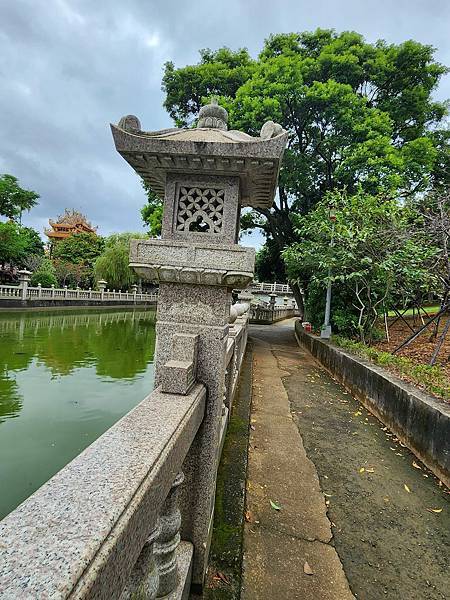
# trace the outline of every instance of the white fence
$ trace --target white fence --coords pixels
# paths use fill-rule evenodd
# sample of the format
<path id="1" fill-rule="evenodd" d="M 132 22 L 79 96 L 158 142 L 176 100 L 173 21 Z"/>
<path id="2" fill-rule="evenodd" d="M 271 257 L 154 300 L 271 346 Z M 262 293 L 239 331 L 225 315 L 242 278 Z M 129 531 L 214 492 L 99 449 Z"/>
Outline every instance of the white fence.
<path id="1" fill-rule="evenodd" d="M 285 295 L 286 294 L 292 294 L 293 292 L 288 284 L 275 283 L 253 282 L 249 287 L 250 291 L 255 292 L 260 292 L 281 294 Z"/>
<path id="2" fill-rule="evenodd" d="M 51 299 L 62 300 L 76 300 L 83 301 L 87 300 L 103 302 L 112 301 L 157 301 L 157 295 L 142 293 L 111 290 L 88 290 L 63 288 L 47 287 L 16 286 L 8 285 L 0 285 L 0 301 L 6 299 L 35 300 L 47 300 Z"/>

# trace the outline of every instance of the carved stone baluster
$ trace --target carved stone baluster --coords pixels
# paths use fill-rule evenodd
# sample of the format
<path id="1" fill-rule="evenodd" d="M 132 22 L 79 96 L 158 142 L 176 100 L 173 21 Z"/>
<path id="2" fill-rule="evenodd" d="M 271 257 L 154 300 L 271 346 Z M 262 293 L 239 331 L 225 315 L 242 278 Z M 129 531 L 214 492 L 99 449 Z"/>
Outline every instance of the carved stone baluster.
<path id="1" fill-rule="evenodd" d="M 159 524 L 152 532 L 148 538 L 136 563 L 127 586 L 121 595 L 120 600 L 131 600 L 145 598 L 145 600 L 156 600 L 159 586 L 159 573 L 154 550 L 154 545 L 161 532 L 161 528 Z"/>
<path id="2" fill-rule="evenodd" d="M 176 587 L 178 571 L 177 565 L 176 550 L 180 542 L 181 514 L 178 505 L 178 495 L 179 487 L 184 480 L 184 475 L 181 471 L 175 479 L 163 507 L 159 522 L 161 529 L 159 536 L 155 544 L 154 551 L 159 573 L 159 585 L 157 597 L 162 597 L 169 593 Z"/>

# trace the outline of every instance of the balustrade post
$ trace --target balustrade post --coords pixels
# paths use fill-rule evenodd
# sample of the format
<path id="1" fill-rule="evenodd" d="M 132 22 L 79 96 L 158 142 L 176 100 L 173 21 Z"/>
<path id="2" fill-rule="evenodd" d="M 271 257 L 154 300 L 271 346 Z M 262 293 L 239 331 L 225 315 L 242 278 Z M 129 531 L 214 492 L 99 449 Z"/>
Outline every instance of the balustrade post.
<path id="1" fill-rule="evenodd" d="M 159 576 L 159 584 L 157 597 L 165 596 L 175 589 L 177 583 L 177 577 L 178 569 L 176 555 L 176 551 L 180 541 L 181 513 L 178 504 L 178 498 L 179 488 L 184 480 L 184 474 L 179 472 L 173 483 L 163 507 L 159 520 L 160 528 L 160 533 L 155 543 L 154 550 Z"/>
<path id="2" fill-rule="evenodd" d="M 97 286 L 98 284 L 98 289 L 100 290 L 101 296 L 101 301 L 105 300 L 104 299 L 104 296 L 107 283 L 105 280 L 99 280 Z"/>
<path id="3" fill-rule="evenodd" d="M 159 587 L 159 572 L 155 552 L 155 543 L 161 533 L 161 525 L 158 523 L 157 527 L 152 531 L 147 540 L 135 565 L 129 581 L 125 589 L 122 593 L 120 600 L 133 600 L 136 598 L 148 600 L 156 600 Z"/>
<path id="4" fill-rule="evenodd" d="M 41 299 L 42 295 L 42 284 L 40 283 L 39 282 L 37 286 L 38 288 L 38 299 Z"/>
<path id="5" fill-rule="evenodd" d="M 55 293 L 55 286 L 53 283 L 51 286 L 51 297 L 53 300 Z"/>
<path id="6" fill-rule="evenodd" d="M 64 298 L 67 298 L 68 286 L 66 285 L 64 285 Z"/>
<path id="7" fill-rule="evenodd" d="M 89 287 L 88 292 L 88 298 L 91 299 L 92 297 L 92 291 L 91 287 Z"/>

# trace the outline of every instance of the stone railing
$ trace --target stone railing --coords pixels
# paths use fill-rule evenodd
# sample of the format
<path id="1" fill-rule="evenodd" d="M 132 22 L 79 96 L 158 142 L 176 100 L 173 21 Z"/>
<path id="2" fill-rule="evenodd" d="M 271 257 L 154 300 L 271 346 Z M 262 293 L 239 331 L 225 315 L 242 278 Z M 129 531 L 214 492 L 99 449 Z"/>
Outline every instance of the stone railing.
<path id="1" fill-rule="evenodd" d="M 275 283 L 253 282 L 249 287 L 250 292 L 260 292 L 280 294 L 283 295 L 288 294 L 292 294 L 292 290 L 288 284 Z"/>
<path id="2" fill-rule="evenodd" d="M 32 330 L 37 331 L 41 329 L 63 329 L 68 326 L 77 327 L 84 327 L 94 323 L 100 326 L 130 320 L 134 321 L 142 319 L 155 321 L 155 311 L 141 310 L 143 311 L 133 311 L 130 317 L 130 312 L 105 312 L 97 313 L 84 312 L 79 315 L 77 310 L 74 314 L 69 314 L 65 311 L 53 312 L 49 314 L 38 312 L 34 314 L 32 319 L 27 317 L 24 313 L 14 313 L 14 318 L 0 319 L 0 334 L 11 331 L 17 331 L 19 338 L 26 331 Z"/>
<path id="3" fill-rule="evenodd" d="M 184 471 L 191 458 L 192 449 L 205 432 L 203 426 L 207 395 L 206 385 L 196 379 L 194 369 L 194 383 L 182 393 L 164 392 L 164 383 L 38 490 L 0 523 L 0 597 L 25 600 L 40 598 L 66 599 L 151 599 L 171 594 L 169 598 L 188 598 L 193 553 L 201 550 L 195 546 L 195 534 L 181 541 L 184 520 L 189 520 L 195 498 L 195 479 L 183 487 Z M 246 346 L 248 325 L 248 305 L 237 305 L 233 310 L 224 359 L 227 367 L 224 387 L 220 442 L 216 454 L 220 452 Z M 181 360 L 168 362 L 168 368 L 181 373 L 186 365 Z M 189 364 L 185 372 L 192 375 Z"/>
<path id="4" fill-rule="evenodd" d="M 250 322 L 254 324 L 270 324 L 288 318 L 294 317 L 296 311 L 294 307 L 279 306 L 275 306 L 274 309 L 259 305 L 251 307 L 250 316 Z"/>
<path id="5" fill-rule="evenodd" d="M 70 300 L 107 302 L 110 301 L 133 301 L 137 302 L 148 301 L 157 301 L 157 294 L 138 293 L 133 291 L 111 290 L 97 290 L 69 289 L 66 285 L 64 288 L 48 287 L 42 287 L 39 285 L 35 287 L 25 286 L 0 285 L 0 301 L 5 299 L 30 300 Z"/>

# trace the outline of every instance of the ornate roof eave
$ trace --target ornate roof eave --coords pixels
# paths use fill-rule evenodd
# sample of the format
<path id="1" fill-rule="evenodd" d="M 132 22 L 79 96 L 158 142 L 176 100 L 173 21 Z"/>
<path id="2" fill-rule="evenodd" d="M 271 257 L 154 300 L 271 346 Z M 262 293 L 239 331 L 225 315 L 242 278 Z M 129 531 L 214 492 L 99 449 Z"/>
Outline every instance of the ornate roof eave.
<path id="1" fill-rule="evenodd" d="M 229 131 L 220 132 L 224 141 L 217 141 L 217 129 L 201 128 L 194 130 L 172 129 L 155 132 L 147 132 L 127 129 L 111 124 L 112 135 L 118 152 L 149 185 L 157 195 L 163 199 L 167 172 L 182 172 L 239 176 L 241 180 L 242 205 L 269 209 L 273 202 L 282 157 L 288 138 L 288 133 L 284 131 L 267 139 L 254 137 L 238 132 Z M 175 139 L 182 135 L 189 136 L 192 131 L 197 139 Z M 214 131 L 215 141 L 208 141 L 208 137 L 213 137 Z"/>

